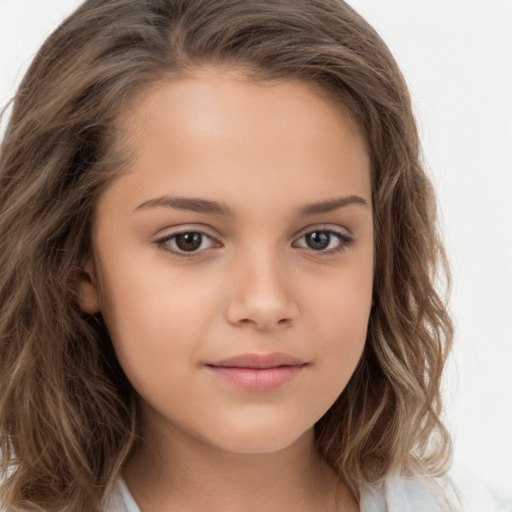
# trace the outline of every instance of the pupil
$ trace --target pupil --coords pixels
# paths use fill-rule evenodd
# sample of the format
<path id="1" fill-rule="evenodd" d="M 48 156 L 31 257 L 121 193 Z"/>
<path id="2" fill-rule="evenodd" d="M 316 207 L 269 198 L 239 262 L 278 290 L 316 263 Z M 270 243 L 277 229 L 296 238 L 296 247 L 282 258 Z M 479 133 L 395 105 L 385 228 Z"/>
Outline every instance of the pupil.
<path id="1" fill-rule="evenodd" d="M 306 239 L 307 245 L 311 248 L 316 250 L 320 250 L 324 249 L 328 247 L 330 242 L 330 234 L 323 232 L 313 232 L 307 235 L 306 234 Z"/>
<path id="2" fill-rule="evenodd" d="M 193 251 L 198 249 L 201 245 L 202 240 L 202 236 L 200 233 L 196 233 L 190 232 L 192 233 L 185 233 L 176 235 L 176 244 L 179 249 L 185 251 Z"/>

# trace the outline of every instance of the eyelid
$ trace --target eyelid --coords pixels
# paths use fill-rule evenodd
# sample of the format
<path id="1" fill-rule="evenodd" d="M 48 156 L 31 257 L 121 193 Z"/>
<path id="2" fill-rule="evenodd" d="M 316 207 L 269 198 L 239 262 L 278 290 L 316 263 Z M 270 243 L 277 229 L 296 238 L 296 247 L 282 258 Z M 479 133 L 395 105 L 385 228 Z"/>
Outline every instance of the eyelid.
<path id="1" fill-rule="evenodd" d="M 174 235 L 178 235 L 184 233 L 189 233 L 191 232 L 204 234 L 212 238 L 216 238 L 216 236 L 212 233 L 210 228 L 201 224 L 180 224 L 175 226 L 168 226 L 163 229 L 159 229 L 157 233 L 154 235 L 156 239 L 155 241 L 169 238 Z M 162 235 L 158 234 L 160 233 L 165 233 Z"/>
<path id="2" fill-rule="evenodd" d="M 353 238 L 351 230 L 345 227 L 335 224 L 321 223 L 319 224 L 312 224 L 305 227 L 298 231 L 296 238 L 303 236 L 314 231 L 327 231 L 335 233 L 341 236 L 349 238 Z"/>
<path id="3" fill-rule="evenodd" d="M 160 249 L 178 257 L 191 258 L 200 256 L 210 248 L 207 248 L 188 252 L 170 248 L 168 242 L 175 237 L 181 234 L 192 233 L 196 233 L 206 237 L 212 241 L 214 246 L 221 246 L 222 245 L 218 238 L 214 236 L 202 227 L 201 228 L 190 225 L 184 226 L 182 225 L 173 230 L 169 230 L 166 234 L 157 238 L 154 242 Z"/>
<path id="4" fill-rule="evenodd" d="M 342 228 L 338 225 L 326 224 L 314 224 L 309 226 L 308 226 L 300 231 L 298 236 L 294 240 L 293 245 L 304 249 L 308 249 L 312 252 L 319 255 L 327 255 L 341 252 L 354 243 L 354 237 L 348 228 Z M 322 250 L 315 250 L 306 246 L 298 246 L 294 244 L 306 235 L 315 232 L 325 232 L 333 234 L 339 238 L 339 244 L 334 248 Z"/>

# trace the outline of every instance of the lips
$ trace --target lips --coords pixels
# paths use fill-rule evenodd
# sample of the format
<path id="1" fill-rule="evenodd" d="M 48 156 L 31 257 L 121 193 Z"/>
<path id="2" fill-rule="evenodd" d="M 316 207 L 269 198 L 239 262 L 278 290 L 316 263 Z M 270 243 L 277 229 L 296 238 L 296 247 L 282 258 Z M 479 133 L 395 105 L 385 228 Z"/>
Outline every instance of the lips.
<path id="1" fill-rule="evenodd" d="M 210 363 L 209 366 L 232 368 L 245 368 L 262 369 L 273 368 L 281 366 L 300 366 L 306 364 L 306 362 L 283 353 L 272 353 L 270 354 L 244 354 L 231 358 L 225 359 Z"/>
<path id="2" fill-rule="evenodd" d="M 296 378 L 304 370 L 308 363 L 302 360 L 283 353 L 273 353 L 271 354 L 243 354 L 235 357 L 224 359 L 209 363 L 206 366 L 214 375 L 226 382 L 246 390 L 257 391 L 270 391 L 280 387 Z"/>

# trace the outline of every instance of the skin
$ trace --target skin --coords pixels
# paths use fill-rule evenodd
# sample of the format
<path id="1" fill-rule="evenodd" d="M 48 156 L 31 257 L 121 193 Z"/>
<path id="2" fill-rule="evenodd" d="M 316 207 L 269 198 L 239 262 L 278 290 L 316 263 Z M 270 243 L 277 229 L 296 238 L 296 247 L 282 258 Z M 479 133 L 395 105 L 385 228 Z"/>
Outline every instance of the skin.
<path id="1" fill-rule="evenodd" d="M 372 296 L 373 250 L 370 168 L 364 137 L 348 111 L 301 81 L 253 83 L 237 72 L 211 68 L 197 71 L 193 76 L 158 84 L 139 98 L 119 122 L 134 156 L 128 169 L 104 192 L 97 205 L 93 234 L 94 258 L 85 263 L 86 276 L 81 285 L 82 308 L 88 312 L 102 311 L 122 368 L 141 398 L 144 444 L 124 470 L 124 477 L 142 511 L 282 511 L 359 510 L 356 502 L 337 475 L 316 454 L 312 427 L 340 395 L 355 369 L 364 346 Z M 205 365 L 210 362 L 247 353 L 266 354 L 276 352 L 286 353 L 308 363 L 293 380 L 271 391 L 248 390 L 221 379 Z M 199 212 L 164 204 L 163 196 L 207 199 L 221 204 L 230 213 Z M 175 231 L 204 232 L 198 250 L 180 253 Z M 339 198 L 360 198 L 328 211 L 304 214 L 305 206 Z M 329 239 L 328 249 L 312 248 L 309 234 L 317 230 Z"/>

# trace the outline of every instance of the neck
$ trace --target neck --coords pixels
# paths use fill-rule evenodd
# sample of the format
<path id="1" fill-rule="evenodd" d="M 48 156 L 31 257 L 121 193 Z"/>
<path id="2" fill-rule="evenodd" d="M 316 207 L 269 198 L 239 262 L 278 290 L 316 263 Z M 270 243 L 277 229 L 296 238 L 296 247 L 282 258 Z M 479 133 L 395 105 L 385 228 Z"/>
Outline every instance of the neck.
<path id="1" fill-rule="evenodd" d="M 166 433 L 165 440 L 155 435 L 149 436 L 125 468 L 123 475 L 136 501 L 143 512 L 156 512 L 173 510 L 227 512 L 272 510 L 287 511 L 311 511 L 358 510 L 357 505 L 337 476 L 317 454 L 312 428 L 290 445 L 276 452 L 251 454 L 229 452 L 213 446 L 179 431 Z"/>

